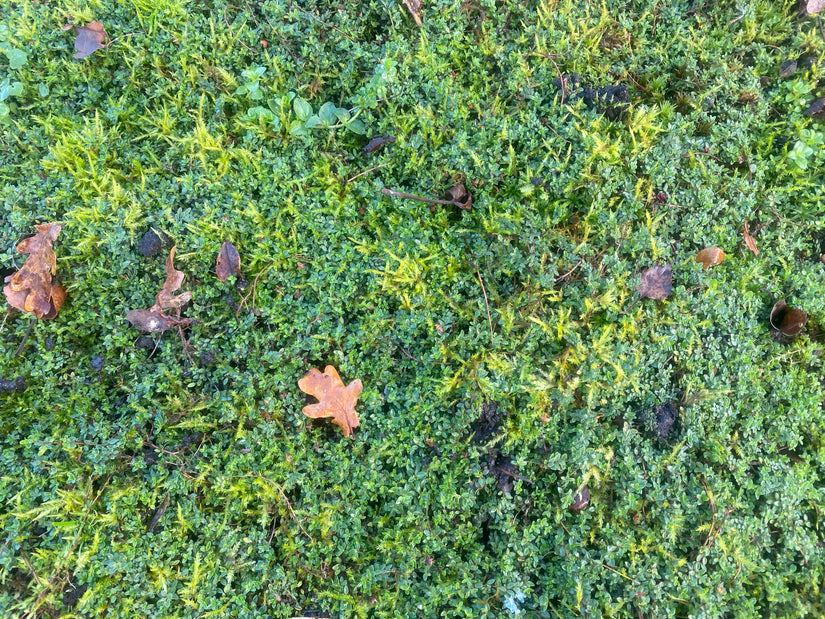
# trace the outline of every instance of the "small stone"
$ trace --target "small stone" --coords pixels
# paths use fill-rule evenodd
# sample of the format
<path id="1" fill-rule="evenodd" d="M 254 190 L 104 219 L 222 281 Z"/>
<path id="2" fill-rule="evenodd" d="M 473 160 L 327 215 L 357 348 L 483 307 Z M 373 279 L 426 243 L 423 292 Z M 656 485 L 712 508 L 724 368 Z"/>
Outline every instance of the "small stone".
<path id="1" fill-rule="evenodd" d="M 161 239 L 155 231 L 149 228 L 137 244 L 137 250 L 143 257 L 152 257 L 159 254 L 161 252 L 163 243 Z"/>
<path id="2" fill-rule="evenodd" d="M 46 351 L 53 351 L 55 347 L 55 343 L 53 338 L 51 336 L 47 336 L 45 340 L 44 345 Z"/>
<path id="3" fill-rule="evenodd" d="M 99 355 L 96 355 L 91 358 L 90 363 L 93 370 L 100 372 L 103 368 L 105 364 L 105 361 L 103 357 Z"/>

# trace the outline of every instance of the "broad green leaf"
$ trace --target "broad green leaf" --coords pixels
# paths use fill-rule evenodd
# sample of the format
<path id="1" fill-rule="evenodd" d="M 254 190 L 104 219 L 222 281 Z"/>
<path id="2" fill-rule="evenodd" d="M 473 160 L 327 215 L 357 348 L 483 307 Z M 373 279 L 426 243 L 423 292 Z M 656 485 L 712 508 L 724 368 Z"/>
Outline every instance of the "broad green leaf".
<path id="1" fill-rule="evenodd" d="M 312 106 L 308 102 L 304 100 L 299 97 L 295 97 L 293 101 L 293 108 L 296 115 L 300 121 L 306 121 L 312 114 Z"/>

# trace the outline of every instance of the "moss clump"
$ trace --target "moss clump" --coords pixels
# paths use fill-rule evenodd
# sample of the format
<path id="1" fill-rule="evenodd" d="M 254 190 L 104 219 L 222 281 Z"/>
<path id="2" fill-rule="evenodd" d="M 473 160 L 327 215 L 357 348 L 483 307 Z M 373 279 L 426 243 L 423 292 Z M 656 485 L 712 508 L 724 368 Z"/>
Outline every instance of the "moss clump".
<path id="1" fill-rule="evenodd" d="M 0 329 L 0 378 L 25 377 L 26 390 L 0 394 L 0 608 L 3 616 L 98 616 L 333 617 L 820 616 L 825 562 L 819 504 L 825 483 L 821 324 L 825 315 L 823 125 L 803 112 L 823 93 L 822 42 L 815 20 L 797 16 L 794 2 L 437 1 L 425 4 L 419 28 L 401 3 L 108 1 L 63 5 L 7 0 L 0 15 L 0 143 L 0 265 L 19 267 L 14 247 L 38 222 L 61 221 L 57 269 L 70 295 L 56 320 L 36 324 L 21 355 L 14 356 L 30 320 L 12 312 Z M 124 321 L 128 310 L 149 306 L 162 280 L 164 253 L 140 250 L 147 230 L 172 247 L 193 297 L 183 316 L 199 321 L 185 332 L 142 337 Z M 355 440 L 303 416 L 298 378 L 327 364 L 364 385 Z M 809 324 L 792 343 L 772 342 L 768 315 L 778 298 L 809 313 Z M 60 27 L 100 19 L 114 43 L 81 61 L 73 60 L 73 33 Z M 673 290 L 666 300 L 637 300 L 638 274 L 657 263 L 673 265 Z M 382 187 L 433 198 L 460 182 L 472 195 L 472 211 L 386 197 Z M 248 282 L 219 282 L 212 269 L 224 239 L 238 247 Z M 619 100 L 565 96 L 553 81 L 576 74 L 583 89 L 618 88 Z M 716 245 L 728 254 L 724 263 L 702 272 L 696 251 Z M 669 402 L 679 413 L 666 433 L 652 426 L 650 413 Z M 366 157 L 362 148 L 375 136 L 396 136 L 396 142 Z M 761 251 L 757 258 L 742 243 L 745 221 Z M 591 493 L 587 508 L 567 510 L 583 486 Z M 499 421 L 475 441 L 491 409 Z M 798 60 L 795 73 L 779 68 L 789 57 Z"/>

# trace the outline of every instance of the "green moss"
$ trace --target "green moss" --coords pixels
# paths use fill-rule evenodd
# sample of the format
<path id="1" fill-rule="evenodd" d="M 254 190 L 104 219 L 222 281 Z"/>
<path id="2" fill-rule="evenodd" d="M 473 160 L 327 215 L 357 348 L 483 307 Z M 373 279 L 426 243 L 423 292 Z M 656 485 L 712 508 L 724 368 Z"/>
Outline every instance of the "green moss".
<path id="1" fill-rule="evenodd" d="M 65 222 L 55 250 L 70 297 L 56 320 L 35 324 L 21 356 L 15 355 L 30 320 L 13 311 L 0 327 L 2 378 L 27 377 L 27 391 L 0 395 L 0 608 L 5 616 L 294 617 L 314 610 L 333 617 L 501 617 L 616 616 L 821 616 L 825 563 L 819 509 L 825 484 L 821 326 L 825 308 L 822 124 L 802 113 L 822 91 L 822 42 L 816 20 L 796 16 L 796 2 L 540 2 L 440 1 L 424 5 L 422 29 L 415 26 L 401 3 L 203 3 L 169 0 L 49 4 L 8 0 L 0 14 L 0 85 L 8 82 L 0 143 L 0 264 L 20 266 L 14 246 L 39 221 Z M 184 315 L 199 321 L 184 333 L 166 332 L 154 350 L 135 347 L 139 334 L 124 321 L 127 310 L 150 306 L 163 278 L 163 256 L 141 258 L 136 243 L 150 227 L 169 235 L 193 298 Z M 353 441 L 301 414 L 300 376 L 328 363 L 365 386 L 358 408 L 363 425 Z M 575 71 L 587 86 L 627 85 L 631 105 L 614 121 L 552 82 Z M 768 315 L 780 297 L 809 312 L 804 334 L 786 346 L 770 340 Z M 114 44 L 82 61 L 73 60 L 73 34 L 62 25 L 100 19 Z M 673 264 L 674 290 L 667 301 L 637 301 L 638 273 L 659 261 Z M 435 198 L 457 181 L 473 192 L 473 212 L 382 196 L 383 187 Z M 216 280 L 213 262 L 225 238 L 239 248 L 246 286 Z M 667 441 L 650 432 L 650 411 L 661 402 L 679 403 L 681 416 Z M 497 402 L 502 425 L 485 446 L 473 440 L 475 422 L 488 402 Z M 356 118 L 368 136 L 395 135 L 398 140 L 366 158 Z M 703 272 L 694 255 L 706 246 L 722 246 L 728 258 Z M 576 514 L 566 509 L 584 481 L 591 490 L 591 505 Z M 799 58 L 797 73 L 780 79 L 777 68 L 786 58 Z M 745 221 L 757 239 L 758 258 L 741 241 Z M 514 472 L 508 493 L 490 467 Z M 318 114 L 322 126 L 307 128 L 307 114 Z"/>

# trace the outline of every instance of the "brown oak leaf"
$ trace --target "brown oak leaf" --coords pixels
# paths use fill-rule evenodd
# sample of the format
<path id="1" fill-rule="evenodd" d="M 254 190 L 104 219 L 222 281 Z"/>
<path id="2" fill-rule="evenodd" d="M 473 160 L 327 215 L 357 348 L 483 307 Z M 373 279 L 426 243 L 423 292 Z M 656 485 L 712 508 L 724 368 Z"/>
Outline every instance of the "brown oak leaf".
<path id="1" fill-rule="evenodd" d="M 709 247 L 711 248 L 706 248 L 698 252 L 696 258 L 696 262 L 702 263 L 704 270 L 712 266 L 720 264 L 725 259 L 726 255 L 722 249 L 718 247 Z"/>
<path id="2" fill-rule="evenodd" d="M 180 318 L 180 309 L 191 300 L 192 293 L 188 292 L 175 296 L 174 294 L 180 287 L 184 278 L 184 273 L 174 268 L 173 263 L 176 247 L 172 247 L 165 265 L 166 280 L 157 295 L 155 303 L 151 308 L 132 310 L 127 313 L 126 320 L 141 331 L 157 333 L 163 332 L 173 326 L 183 326 L 191 324 L 191 320 Z M 164 309 L 177 309 L 177 316 L 173 316 L 163 313 Z"/>
<path id="3" fill-rule="evenodd" d="M 573 500 L 567 509 L 573 512 L 580 512 L 588 506 L 590 502 L 591 496 L 589 488 L 586 484 L 583 484 L 577 491 L 573 498 Z"/>
<path id="4" fill-rule="evenodd" d="M 641 297 L 659 300 L 667 298 L 672 290 L 672 269 L 670 264 L 652 266 L 641 274 L 641 284 L 635 287 Z"/>
<path id="5" fill-rule="evenodd" d="M 102 24 L 98 21 L 94 21 L 84 26 L 73 26 L 76 33 L 76 38 L 74 46 L 77 51 L 74 56 L 75 59 L 82 59 L 105 47 L 108 36 Z"/>
<path id="6" fill-rule="evenodd" d="M 219 252 L 216 263 L 216 273 L 221 282 L 225 282 L 230 275 L 236 275 L 240 273 L 240 257 L 238 252 L 234 245 L 228 241 L 224 241 Z"/>
<path id="7" fill-rule="evenodd" d="M 6 285 L 3 290 L 8 302 L 11 306 L 34 315 L 38 318 L 51 319 L 57 315 L 66 297 L 66 288 L 55 283 L 56 261 L 53 245 L 61 231 L 62 225 L 54 223 L 36 225 L 37 234 L 20 242 L 16 252 L 29 255 L 20 270 L 5 278 Z"/>
<path id="8" fill-rule="evenodd" d="M 359 420 L 354 407 L 363 388 L 362 383 L 358 378 L 345 387 L 336 369 L 328 364 L 323 373 L 313 367 L 306 375 L 297 382 L 300 390 L 319 399 L 318 403 L 305 406 L 302 410 L 303 414 L 311 418 L 332 417 L 332 422 L 343 429 L 345 437 L 351 436 L 353 429 L 359 425 Z"/>

